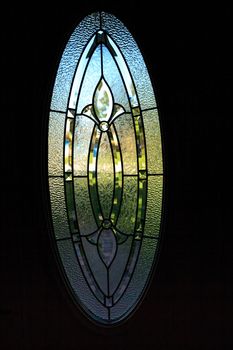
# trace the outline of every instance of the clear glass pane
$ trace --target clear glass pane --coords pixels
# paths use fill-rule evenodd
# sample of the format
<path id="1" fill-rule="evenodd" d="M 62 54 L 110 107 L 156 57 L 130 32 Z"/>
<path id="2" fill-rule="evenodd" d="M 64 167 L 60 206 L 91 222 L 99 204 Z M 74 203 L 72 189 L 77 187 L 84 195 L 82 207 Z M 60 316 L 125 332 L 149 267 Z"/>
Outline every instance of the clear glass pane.
<path id="1" fill-rule="evenodd" d="M 107 48 L 103 45 L 102 51 L 103 57 L 103 71 L 104 77 L 106 81 L 110 87 L 111 90 L 114 98 L 114 102 L 123 106 L 126 112 L 130 112 L 128 97 L 120 75 L 119 71 L 113 58 L 111 54 Z"/>
<path id="2" fill-rule="evenodd" d="M 102 135 L 99 148 L 97 167 L 97 172 L 98 190 L 99 196 L 104 218 L 109 218 L 112 204 L 113 197 L 114 183 L 114 178 L 113 161 L 111 149 L 109 140 L 108 136 L 105 131 Z"/>
<path id="3" fill-rule="evenodd" d="M 91 58 L 86 71 L 83 82 L 81 86 L 81 92 L 78 100 L 77 113 L 82 113 L 83 109 L 88 105 L 92 104 L 93 100 L 93 95 L 101 77 L 101 53 L 100 46 L 98 46 L 94 52 Z"/>
<path id="4" fill-rule="evenodd" d="M 157 237 L 159 236 L 161 219 L 162 202 L 163 188 L 163 176 L 149 176 L 148 179 L 148 189 L 147 204 L 146 219 L 144 233 L 146 236 Z"/>
<path id="5" fill-rule="evenodd" d="M 101 258 L 106 267 L 109 268 L 115 257 L 117 250 L 117 245 L 116 238 L 111 228 L 107 229 L 104 229 L 100 231 L 98 242 L 98 249 L 99 255 Z"/>
<path id="6" fill-rule="evenodd" d="M 144 124 L 145 134 L 147 149 L 147 157 L 148 169 L 148 173 L 159 173 L 157 174 L 163 173 L 163 165 L 162 154 L 161 137 L 160 128 L 158 114 L 157 110 L 152 110 L 144 112 L 143 113 L 143 120 Z"/>
<path id="7" fill-rule="evenodd" d="M 107 309 L 103 306 L 101 304 L 95 297 L 92 293 L 86 282 L 77 260 L 72 242 L 70 241 L 61 241 L 57 242 L 59 253 L 69 281 L 74 292 L 84 308 L 88 310 L 92 314 L 95 319 L 107 319 L 108 315 Z M 104 302 L 104 298 L 102 298 L 102 302 Z"/>
<path id="8" fill-rule="evenodd" d="M 124 272 L 129 255 L 131 247 L 132 239 L 132 237 L 128 237 L 128 238 L 125 243 L 118 245 L 118 246 L 117 254 L 109 270 L 109 279 L 110 295 L 112 295 L 115 291 L 117 287 Z"/>
<path id="9" fill-rule="evenodd" d="M 67 181 L 65 182 L 66 194 L 66 201 L 68 214 L 70 227 L 71 233 L 74 234 L 78 232 L 78 227 L 75 209 L 74 195 L 73 188 L 73 182 L 71 181 Z"/>
<path id="10" fill-rule="evenodd" d="M 95 113 L 97 117 L 100 121 L 107 121 L 110 119 L 113 109 L 113 99 L 112 94 L 109 88 L 109 87 L 103 78 L 102 77 L 96 88 L 94 95 L 94 107 Z"/>
<path id="11" fill-rule="evenodd" d="M 124 174 L 137 174 L 137 162 L 136 145 L 134 128 L 132 116 L 128 114 L 124 114 L 120 116 L 114 121 L 114 122 L 119 140 L 122 154 L 123 162 L 123 170 Z"/>
<path id="12" fill-rule="evenodd" d="M 157 240 L 153 239 L 143 239 L 140 253 L 138 261 L 133 275 L 125 294 L 121 298 L 116 305 L 111 308 L 110 315 L 111 320 L 117 321 L 118 318 L 124 318 L 133 306 L 135 302 L 140 296 L 143 290 L 145 290 L 146 285 L 151 272 L 155 256 L 155 252 L 157 251 Z"/>
<path id="13" fill-rule="evenodd" d="M 114 56 L 117 63 L 119 69 L 123 77 L 127 92 L 131 107 L 137 107 L 138 105 L 138 100 L 135 89 L 135 86 L 133 82 L 131 77 L 130 72 L 123 57 L 121 52 L 118 48 L 114 41 L 108 36 L 107 36 L 109 44 L 111 45 L 111 49 L 115 52 L 115 56 Z"/>
<path id="14" fill-rule="evenodd" d="M 78 225 L 80 230 L 80 235 L 89 234 L 97 230 L 97 226 L 94 219 L 88 190 L 88 183 L 87 178 L 75 178 L 74 181 L 75 201 L 78 221 Z"/>
<path id="15" fill-rule="evenodd" d="M 142 110 L 143 109 L 156 107 L 156 104 L 153 89 L 145 63 L 141 53 L 135 41 L 132 36 L 129 32 L 115 16 L 102 12 L 102 28 L 106 30 L 116 42 L 123 54 L 129 67 L 131 73 L 135 84 Z"/>
<path id="16" fill-rule="evenodd" d="M 99 15 L 97 12 L 95 15 L 91 15 L 86 17 L 76 28 L 70 38 L 63 53 L 59 66 L 55 82 L 52 98 L 51 105 L 51 109 L 55 110 L 66 111 L 72 81 L 78 61 L 85 45 L 87 44 L 90 38 L 99 27 Z"/>
<path id="17" fill-rule="evenodd" d="M 65 143 L 65 172 L 72 172 L 73 156 L 72 147 L 73 149 L 73 133 L 74 123 L 74 119 L 68 118 L 66 120 Z"/>
<path id="18" fill-rule="evenodd" d="M 103 293 L 107 295 L 108 291 L 107 274 L 107 270 L 104 264 L 100 258 L 97 250 L 97 246 L 90 243 L 88 241 L 86 238 L 82 238 L 82 242 L 90 268 L 94 276 L 97 283 L 103 292 Z"/>
<path id="19" fill-rule="evenodd" d="M 138 185 L 138 181 L 137 177 L 124 177 L 123 182 L 123 192 L 122 203 L 120 213 L 117 224 L 117 228 L 124 233 L 131 234 L 135 233 L 134 232 L 136 215 L 137 201 Z"/>
<path id="20" fill-rule="evenodd" d="M 146 168 L 146 153 L 145 146 L 146 148 L 144 135 L 143 131 L 143 127 L 142 118 L 141 116 L 136 116 L 138 117 L 134 117 L 134 123 L 136 135 L 137 151 L 138 163 L 139 171 L 147 169 Z"/>
<path id="21" fill-rule="evenodd" d="M 64 190 L 64 182 L 63 178 L 49 178 L 49 183 L 50 199 L 52 212 L 52 216 L 55 236 L 58 239 L 68 237 L 70 237 L 70 233 L 69 228 L 66 208 Z"/>
<path id="22" fill-rule="evenodd" d="M 139 179 L 139 185 L 138 198 L 137 217 L 136 228 L 137 234 L 137 238 L 141 237 L 143 231 L 143 227 L 145 220 L 146 201 L 147 189 L 147 181 L 144 179 Z"/>
<path id="23" fill-rule="evenodd" d="M 74 170 L 74 175 L 87 175 L 87 168 L 88 154 L 91 137 L 94 125 L 94 122 L 86 116 L 78 115 L 76 117 L 74 135 L 74 164 L 73 162 Z"/>
<path id="24" fill-rule="evenodd" d="M 132 243 L 130 254 L 123 277 L 118 287 L 113 296 L 113 300 L 115 304 L 118 302 L 125 292 L 131 279 L 136 265 L 140 250 L 141 242 L 137 240 L 133 240 Z"/>
<path id="25" fill-rule="evenodd" d="M 115 226 L 119 213 L 122 194 L 122 163 L 120 153 L 120 149 L 116 132 L 114 125 L 111 125 L 109 132 L 109 137 L 111 141 L 111 145 L 113 154 L 114 162 L 114 169 L 115 175 L 114 182 L 115 180 L 114 186 L 115 184 L 114 191 L 114 195 L 111 213 L 111 221 Z"/>
<path id="26" fill-rule="evenodd" d="M 48 149 L 48 161 L 49 175 L 56 175 L 58 176 L 63 175 L 63 152 L 64 132 L 65 118 L 65 114 L 61 113 L 50 112 L 49 121 L 49 126 Z"/>
<path id="27" fill-rule="evenodd" d="M 99 302 L 103 303 L 103 301 L 104 295 L 102 290 L 101 290 L 96 282 L 95 278 L 89 266 L 83 246 L 81 241 L 78 241 L 74 243 L 75 249 L 80 265 L 82 271 L 86 279 L 86 281 L 89 287 L 92 291 Z"/>
<path id="28" fill-rule="evenodd" d="M 90 198 L 93 208 L 93 213 L 95 217 L 96 222 L 98 226 L 101 225 L 101 224 L 103 220 L 103 216 L 99 200 L 98 190 L 97 177 L 97 160 L 99 145 L 101 138 L 101 133 L 98 127 L 96 126 L 95 126 L 91 141 L 89 157 L 88 162 L 88 182 L 89 188 Z"/>

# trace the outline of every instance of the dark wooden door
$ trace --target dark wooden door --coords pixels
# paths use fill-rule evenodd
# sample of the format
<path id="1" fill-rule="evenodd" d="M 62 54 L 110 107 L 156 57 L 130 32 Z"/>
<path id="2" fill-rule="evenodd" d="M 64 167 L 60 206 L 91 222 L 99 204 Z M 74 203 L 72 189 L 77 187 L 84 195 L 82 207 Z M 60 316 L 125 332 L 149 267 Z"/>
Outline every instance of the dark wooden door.
<path id="1" fill-rule="evenodd" d="M 230 241 L 226 239 L 222 224 L 227 213 L 224 208 L 220 183 L 220 140 L 222 124 L 217 106 L 217 102 L 222 91 L 217 83 L 218 77 L 225 77 L 225 65 L 220 65 L 225 37 L 220 35 L 219 27 L 216 22 L 223 14 L 200 9 L 156 8 L 156 4 L 141 2 L 126 6 L 118 1 L 101 7 L 88 1 L 74 5 L 67 3 L 59 3 L 54 7 L 30 5 L 24 8 L 6 7 L 2 15 L 2 71 L 1 76 L 2 96 L 1 111 L 2 167 L 1 196 L 2 200 L 1 239 L 1 338 L 2 349 L 89 349 L 93 348 L 110 349 L 129 349 L 140 346 L 157 349 L 231 349 L 232 299 L 232 270 Z M 43 166 L 46 153 L 46 112 L 50 90 L 63 47 L 74 28 L 86 14 L 102 9 L 115 14 L 128 28 L 138 42 L 155 85 L 155 90 L 160 110 L 161 124 L 165 142 L 166 198 L 163 242 L 155 275 L 145 300 L 130 321 L 118 328 L 107 330 L 96 328 L 83 319 L 73 305 L 63 284 L 52 252 L 44 200 L 44 174 Z M 224 84 L 225 94 L 229 94 L 228 86 Z M 224 26 L 229 18 L 226 10 Z"/>

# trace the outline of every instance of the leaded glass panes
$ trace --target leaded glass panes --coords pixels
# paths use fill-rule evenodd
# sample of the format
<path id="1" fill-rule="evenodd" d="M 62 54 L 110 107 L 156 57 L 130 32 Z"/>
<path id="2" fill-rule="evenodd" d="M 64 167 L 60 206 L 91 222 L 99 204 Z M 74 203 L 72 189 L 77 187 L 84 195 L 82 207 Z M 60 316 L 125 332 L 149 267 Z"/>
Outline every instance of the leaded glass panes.
<path id="1" fill-rule="evenodd" d="M 163 167 L 160 128 L 155 98 L 147 69 L 139 49 L 131 35 L 121 22 L 112 15 L 102 12 L 87 16 L 75 30 L 67 44 L 62 56 L 54 85 L 49 122 L 48 162 L 50 199 L 54 233 L 60 259 L 71 290 L 78 304 L 88 316 L 99 324 L 111 324 L 121 322 L 131 314 L 145 291 L 154 265 L 159 240 L 163 193 Z"/>

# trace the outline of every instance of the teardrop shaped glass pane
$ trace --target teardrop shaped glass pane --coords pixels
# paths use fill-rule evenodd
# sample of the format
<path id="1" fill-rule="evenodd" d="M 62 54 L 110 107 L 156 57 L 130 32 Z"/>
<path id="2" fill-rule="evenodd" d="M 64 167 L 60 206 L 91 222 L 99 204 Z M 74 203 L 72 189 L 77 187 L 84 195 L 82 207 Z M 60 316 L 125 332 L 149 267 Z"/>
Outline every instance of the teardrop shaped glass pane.
<path id="1" fill-rule="evenodd" d="M 99 82 L 95 92 L 94 99 L 94 109 L 97 116 L 99 120 L 109 120 L 111 116 L 113 108 L 113 100 L 111 92 L 109 88 L 104 79 L 101 79 Z"/>
<path id="2" fill-rule="evenodd" d="M 116 252 L 116 240 L 112 230 L 110 229 L 104 229 L 100 234 L 99 240 L 98 243 L 98 249 L 100 256 L 107 267 L 109 267 L 113 260 Z"/>

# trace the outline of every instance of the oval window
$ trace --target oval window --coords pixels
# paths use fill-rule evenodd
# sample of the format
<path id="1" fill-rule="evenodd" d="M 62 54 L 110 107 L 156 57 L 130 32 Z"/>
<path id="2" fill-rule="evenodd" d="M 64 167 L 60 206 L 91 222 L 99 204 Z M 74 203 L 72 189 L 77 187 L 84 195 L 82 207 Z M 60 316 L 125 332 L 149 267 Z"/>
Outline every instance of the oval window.
<path id="1" fill-rule="evenodd" d="M 57 73 L 50 104 L 48 153 L 49 188 L 53 229 L 53 234 L 59 259 L 67 284 L 77 303 L 86 316 L 100 324 L 110 325 L 118 323 L 128 318 L 135 309 L 145 292 L 153 270 L 159 243 L 163 187 L 163 168 L 160 129 L 155 97 L 147 69 L 139 49 L 133 38 L 122 22 L 112 15 L 101 12 L 86 17 L 77 27 L 69 39 L 62 56 Z"/>

